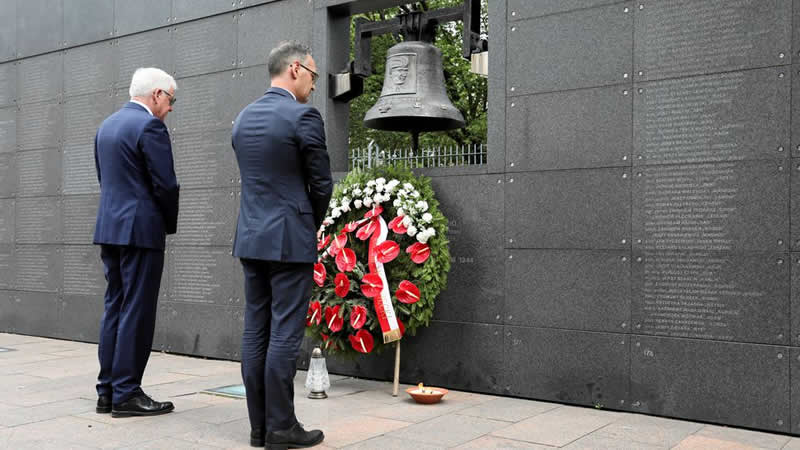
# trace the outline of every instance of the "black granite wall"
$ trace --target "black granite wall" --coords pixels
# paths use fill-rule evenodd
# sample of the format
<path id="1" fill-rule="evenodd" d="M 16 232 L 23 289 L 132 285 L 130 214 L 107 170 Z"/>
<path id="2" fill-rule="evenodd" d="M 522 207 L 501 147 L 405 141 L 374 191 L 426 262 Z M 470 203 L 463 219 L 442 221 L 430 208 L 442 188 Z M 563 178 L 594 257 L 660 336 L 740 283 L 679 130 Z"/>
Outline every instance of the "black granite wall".
<path id="1" fill-rule="evenodd" d="M 485 166 L 421 170 L 432 179 L 451 228 L 452 269 L 449 288 L 438 300 L 434 323 L 402 345 L 401 381 L 676 417 L 800 434 L 800 231 L 797 220 L 800 159 L 799 113 L 800 53 L 800 0 L 489 0 L 490 65 L 489 160 Z M 331 73 L 346 67 L 349 14 L 399 4 L 402 0 L 154 1 L 20 0 L 0 3 L 0 330 L 96 342 L 104 285 L 97 250 L 90 245 L 98 192 L 90 145 L 99 121 L 127 100 L 127 84 L 135 67 L 152 64 L 176 74 L 179 101 L 168 119 L 182 192 L 179 234 L 169 241 L 155 349 L 237 360 L 243 297 L 240 267 L 228 254 L 238 203 L 238 172 L 229 147 L 230 123 L 239 110 L 266 89 L 265 55 L 278 39 L 293 38 L 312 42 L 318 66 Z M 339 176 L 346 170 L 347 106 L 327 100 L 327 85 L 321 82 L 312 102 L 325 114 L 332 163 Z M 349 361 L 327 360 L 332 372 L 391 379 L 393 353 Z M 299 364 L 307 365 L 308 343 Z"/>

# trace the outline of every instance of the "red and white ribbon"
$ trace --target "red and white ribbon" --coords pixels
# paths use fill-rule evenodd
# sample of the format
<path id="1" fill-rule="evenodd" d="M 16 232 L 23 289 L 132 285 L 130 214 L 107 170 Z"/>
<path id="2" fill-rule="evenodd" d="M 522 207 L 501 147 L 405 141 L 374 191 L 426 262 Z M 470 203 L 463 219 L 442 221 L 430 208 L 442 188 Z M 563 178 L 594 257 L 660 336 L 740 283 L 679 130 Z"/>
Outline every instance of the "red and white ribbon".
<path id="1" fill-rule="evenodd" d="M 370 273 L 377 274 L 380 278 L 383 285 L 379 295 L 373 298 L 375 310 L 382 330 L 384 343 L 389 343 L 401 339 L 402 335 L 392 304 L 388 283 L 382 263 L 378 261 L 376 247 L 380 244 L 385 241 L 388 234 L 388 227 L 382 216 L 378 215 L 377 218 L 379 229 L 370 236 L 368 262 Z"/>

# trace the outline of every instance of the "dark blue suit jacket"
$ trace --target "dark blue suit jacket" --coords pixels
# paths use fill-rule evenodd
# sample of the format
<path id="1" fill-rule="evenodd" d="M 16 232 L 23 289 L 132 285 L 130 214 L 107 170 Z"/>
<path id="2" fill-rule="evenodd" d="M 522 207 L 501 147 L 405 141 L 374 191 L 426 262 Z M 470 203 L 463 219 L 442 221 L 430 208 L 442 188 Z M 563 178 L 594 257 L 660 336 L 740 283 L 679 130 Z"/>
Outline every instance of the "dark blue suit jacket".
<path id="1" fill-rule="evenodd" d="M 177 228 L 179 189 L 175 173 L 171 145 L 167 127 L 159 118 L 151 115 L 140 105 L 130 102 L 102 122 L 95 138 L 95 162 L 101 192 L 94 237 L 94 244 L 109 244 L 156 249 L 165 249 L 165 235 L 175 233 Z"/>
<path id="2" fill-rule="evenodd" d="M 316 232 L 325 217 L 333 186 L 322 118 L 316 108 L 297 102 L 285 89 L 271 88 L 264 95 L 241 111 L 233 126 L 232 143 L 238 162 L 241 178 L 241 202 L 233 250 L 234 257 L 285 262 L 317 262 Z"/>

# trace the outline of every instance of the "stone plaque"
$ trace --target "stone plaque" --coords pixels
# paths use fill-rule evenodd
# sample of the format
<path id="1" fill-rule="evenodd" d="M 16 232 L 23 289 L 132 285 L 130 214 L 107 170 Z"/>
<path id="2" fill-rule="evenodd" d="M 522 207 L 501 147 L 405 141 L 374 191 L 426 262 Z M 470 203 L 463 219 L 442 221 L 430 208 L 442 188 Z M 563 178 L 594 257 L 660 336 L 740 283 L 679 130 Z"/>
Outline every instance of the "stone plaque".
<path id="1" fill-rule="evenodd" d="M 11 197 L 16 193 L 17 189 L 16 153 L 4 153 L 0 152 L 0 197 Z"/>
<path id="2" fill-rule="evenodd" d="M 788 345 L 790 341 L 790 258 L 788 253 L 752 253 L 651 251 L 636 254 L 632 265 L 633 295 L 631 318 L 635 333 L 664 336 Z"/>
<path id="3" fill-rule="evenodd" d="M 98 305 L 102 305 L 102 301 L 106 288 L 106 281 L 104 277 L 104 267 L 100 257 L 100 246 L 88 245 L 64 245 L 63 293 L 79 295 L 92 296 L 98 300 Z"/>
<path id="4" fill-rule="evenodd" d="M 4 108 L 0 109 L 0 153 L 8 153 L 16 151 L 16 138 L 17 122 L 16 124 L 17 110 L 13 105 L 12 107 Z"/>
<path id="5" fill-rule="evenodd" d="M 133 74 L 138 67 L 157 67 L 171 74 L 174 74 L 174 47 L 172 39 L 172 28 L 165 28 L 123 37 L 114 41 L 115 63 L 117 72 L 114 80 L 116 87 L 124 89 L 124 100 L 129 99 L 128 90 Z M 163 4 L 159 0 L 152 3 Z M 179 88 L 183 87 L 179 83 Z"/>
<path id="6" fill-rule="evenodd" d="M 512 95 L 563 90 L 623 83 L 629 82 L 632 68 L 632 43 L 633 12 L 624 12 L 624 8 L 631 8 L 632 2 L 613 5 L 520 21 L 509 24 L 508 44 L 508 94 Z"/>
<path id="7" fill-rule="evenodd" d="M 238 15 L 232 13 L 204 19 L 176 26 L 173 32 L 173 36 L 175 48 L 175 64 L 176 78 L 221 71 L 234 68 L 236 64 L 236 34 L 235 29 Z"/>
<path id="8" fill-rule="evenodd" d="M 63 52 L 55 52 L 44 55 L 18 61 L 17 96 L 17 103 L 24 104 L 56 99 L 63 91 Z"/>
<path id="9" fill-rule="evenodd" d="M 174 115 L 175 121 L 171 131 L 180 134 L 189 134 L 209 131 L 226 130 L 230 132 L 234 120 L 240 111 L 234 109 L 233 102 L 229 101 L 235 88 L 236 79 L 239 75 L 239 71 L 229 71 L 178 80 L 180 96 L 191 100 L 180 105 L 170 116 Z"/>
<path id="10" fill-rule="evenodd" d="M 229 247 L 171 247 L 170 252 L 170 273 L 169 296 L 170 300 L 193 303 L 210 303 L 222 305 L 234 304 L 233 291 L 233 261 Z"/>
<path id="11" fill-rule="evenodd" d="M 0 243 L 0 289 L 13 289 L 15 282 L 16 263 L 15 252 L 15 248 L 13 244 L 8 244 Z"/>
<path id="12" fill-rule="evenodd" d="M 22 152 L 18 152 L 16 156 L 16 161 L 18 172 L 18 196 L 29 196 L 58 195 L 60 191 L 61 165 L 61 157 L 57 149 L 46 149 L 42 150 L 33 150 Z"/>
<path id="13" fill-rule="evenodd" d="M 103 40 L 113 36 L 114 18 L 114 3 L 107 0 L 64 0 L 64 40 L 68 46 Z"/>
<path id="14" fill-rule="evenodd" d="M 17 64 L 9 62 L 9 63 L 0 64 L 0 107 L 12 105 L 16 102 L 17 92 Z M 2 36 L 3 31 L 0 31 L 0 35 Z M 0 5 L 0 9 L 5 6 Z M 0 42 L 2 42 L 1 36 L 0 38 Z"/>
<path id="15" fill-rule="evenodd" d="M 791 212 L 791 216 L 790 220 L 791 224 L 791 234 L 792 250 L 796 251 L 800 250 L 800 195 L 798 195 L 800 192 L 800 159 L 794 158 L 791 161 L 791 165 L 793 172 L 791 176 L 791 202 L 790 208 Z M 2 178 L 1 171 L 0 173 L 0 179 Z"/>
<path id="16" fill-rule="evenodd" d="M 62 137 L 63 117 L 63 111 L 61 103 L 53 102 L 20 105 L 17 115 L 17 141 L 18 149 L 23 150 L 50 148 L 60 147 Z"/>
<path id="17" fill-rule="evenodd" d="M 56 337 L 59 324 L 59 308 L 58 298 L 51 293 L 29 292 L 11 291 L 4 295 L 0 294 L 0 308 L 3 312 L 0 316 L 0 328 L 12 333 L 32 335 L 43 337 Z M 5 303 L 3 297 L 7 298 Z"/>
<path id="18" fill-rule="evenodd" d="M 227 130 L 205 133 L 180 134 L 173 137 L 173 149 L 176 174 L 182 189 L 201 187 L 223 187 L 238 186 L 240 181 L 237 163 L 231 144 L 231 132 Z"/>
<path id="19" fill-rule="evenodd" d="M 785 67 L 770 68 L 667 80 L 637 84 L 634 106 L 634 134 L 635 162 L 646 164 L 711 162 L 785 157 L 789 153 L 790 95 L 789 69 Z"/>
<path id="20" fill-rule="evenodd" d="M 164 321 L 163 333 L 166 344 L 165 350 L 169 352 L 230 359 L 235 349 L 241 346 L 241 336 L 233 336 L 231 332 L 232 328 L 232 310 L 230 306 L 208 305 L 170 301 L 162 302 L 163 308 L 159 308 L 159 314 Z"/>
<path id="21" fill-rule="evenodd" d="M 115 50 L 114 41 L 110 40 L 66 50 L 64 54 L 64 92 L 67 97 L 102 91 L 106 93 L 111 89 L 117 71 L 113 63 Z"/>
<path id="22" fill-rule="evenodd" d="M 791 345 L 796 346 L 800 346 L 800 255 L 794 253 L 791 254 L 792 264 L 791 295 Z"/>
<path id="23" fill-rule="evenodd" d="M 17 47 L 16 32 L 17 27 L 16 22 L 16 1 L 8 1 L 4 2 L 0 2 L 0 61 L 13 60 L 16 56 Z M 0 98 L 3 98 L 2 87 L 2 82 L 0 82 Z M 0 72 L 3 70 L 0 67 Z"/>
<path id="24" fill-rule="evenodd" d="M 16 203 L 16 242 L 28 244 L 49 244 L 60 243 L 62 234 L 61 201 L 59 197 L 37 197 L 33 198 L 17 198 Z"/>
<path id="25" fill-rule="evenodd" d="M 506 273 L 504 323 L 511 325 L 549 327 L 590 331 L 629 332 L 631 293 L 630 255 L 628 251 L 541 250 L 510 250 L 506 259 Z"/>
<path id="26" fill-rule="evenodd" d="M 16 245 L 16 276 L 15 289 L 24 291 L 47 292 L 55 293 L 60 292 L 63 278 L 62 274 L 63 266 L 63 252 L 61 246 L 53 245 Z"/>
<path id="27" fill-rule="evenodd" d="M 792 110 L 791 114 L 792 122 L 792 134 L 791 138 L 792 142 L 791 146 L 792 152 L 792 156 L 796 157 L 800 157 L 800 64 L 794 64 L 789 72 L 792 76 L 792 93 L 791 97 L 792 101 Z M 800 12 L 798 12 L 798 16 L 800 17 Z"/>
<path id="28" fill-rule="evenodd" d="M 780 251 L 789 248 L 789 166 L 781 161 L 748 161 L 666 166 L 647 166 L 636 169 L 632 194 L 634 247 L 651 250 L 733 250 Z"/>
<path id="29" fill-rule="evenodd" d="M 587 332 L 546 328 L 534 328 L 505 326 L 504 341 L 503 394 L 603 408 L 625 409 L 624 401 L 628 395 L 629 336 L 624 334 Z"/>
<path id="30" fill-rule="evenodd" d="M 294 40 L 310 44 L 312 40 L 312 29 L 308 3 L 304 0 L 291 0 L 287 1 L 274 2 L 241 11 L 238 26 L 238 45 L 237 52 L 239 60 L 238 64 L 243 67 L 265 64 L 270 50 L 283 40 Z M 263 23 L 270 23 L 270 27 L 265 27 Z M 265 80 L 269 78 L 264 71 Z"/>
<path id="31" fill-rule="evenodd" d="M 178 233 L 173 237 L 176 245 L 219 245 L 229 247 L 232 243 L 232 239 L 237 217 L 236 215 L 239 199 L 235 192 L 229 189 L 200 189 L 190 190 L 181 191 L 178 224 Z"/>
<path id="32" fill-rule="evenodd" d="M 630 170 L 619 168 L 576 170 L 507 174 L 505 184 L 505 228 L 506 246 L 513 248 L 613 249 L 628 249 L 629 245 L 631 211 L 630 206 Z"/>
<path id="33" fill-rule="evenodd" d="M 639 412 L 782 432 L 788 432 L 790 420 L 789 348 L 755 344 L 719 342 L 658 337 L 632 336 L 630 375 L 632 411 Z"/>
<path id="34" fill-rule="evenodd" d="M 99 201 L 99 195 L 83 195 L 79 196 L 62 196 L 62 203 L 63 225 L 63 240 L 65 244 L 88 244 L 92 243 Z"/>
<path id="35" fill-rule="evenodd" d="M 25 57 L 62 48 L 63 28 L 63 2 L 53 2 L 49 0 L 27 0 L 23 1 L 17 0 L 16 5 L 17 15 L 16 19 L 17 27 L 17 39 L 18 57 Z"/>
<path id="36" fill-rule="evenodd" d="M 791 60 L 791 0 L 773 0 L 767 5 L 761 0 L 707 0 L 696 2 L 672 2 L 644 1 L 643 8 L 636 10 L 635 29 L 635 80 L 649 80 L 728 71 L 739 69 L 788 64 Z"/>
<path id="37" fill-rule="evenodd" d="M 66 339 L 95 343 L 99 341 L 100 328 L 100 324 L 104 310 L 104 301 L 102 296 L 69 295 L 65 294 L 60 303 L 59 314 L 60 315 L 58 332 Z"/>
<path id="38" fill-rule="evenodd" d="M 448 275 L 448 286 L 436 299 L 435 319 L 464 322 L 499 323 L 502 312 L 503 286 L 503 237 L 500 231 L 503 226 L 503 185 L 498 183 L 500 176 L 471 176 L 433 177 L 432 182 L 442 212 L 448 219 L 448 239 L 450 243 L 451 269 Z"/>
<path id="39" fill-rule="evenodd" d="M 241 69 L 237 74 L 235 81 L 235 87 L 237 94 L 235 110 L 237 115 L 244 107 L 262 97 L 269 88 L 269 76 L 264 66 L 257 66 Z"/>
<path id="40" fill-rule="evenodd" d="M 791 348 L 791 398 L 797 399 L 800 395 L 800 349 L 796 348 Z M 791 403 L 792 407 L 791 413 L 793 418 L 800 417 L 800 402 L 795 401 Z M 796 434 L 800 434 L 800 421 L 796 420 L 792 421 L 791 433 Z"/>
<path id="41" fill-rule="evenodd" d="M 131 2 L 127 0 L 114 0 L 114 32 L 116 36 L 129 34 L 147 30 L 172 24 L 171 16 L 172 10 L 172 1 L 156 0 L 142 0 L 135 2 Z M 152 67 L 148 65 L 142 67 Z"/>
<path id="42" fill-rule="evenodd" d="M 613 86 L 599 88 L 575 90 L 512 98 L 507 102 L 506 143 L 506 171 L 519 171 L 620 166 L 630 166 L 632 124 L 632 96 L 630 87 Z"/>
<path id="43" fill-rule="evenodd" d="M 173 0 L 173 14 L 177 22 L 181 22 L 199 18 L 206 17 L 235 9 L 239 4 L 233 1 L 229 2 L 225 2 L 217 0 Z"/>
<path id="44" fill-rule="evenodd" d="M 64 194 L 86 194 L 99 192 L 99 187 L 94 157 L 94 139 L 99 126 L 105 118 L 111 114 L 113 99 L 108 92 L 81 96 L 66 99 L 64 106 L 65 123 L 62 170 L 63 190 Z"/>
<path id="45" fill-rule="evenodd" d="M 526 0 L 508 0 L 508 21 L 512 21 L 565 12 L 575 10 L 592 8 L 607 5 L 613 3 L 618 0 L 540 0 L 533 2 Z M 623 10 L 626 5 L 621 7 Z"/>
<path id="46" fill-rule="evenodd" d="M 11 198 L 6 199 L 0 199 L 0 244 L 13 244 L 15 241 L 15 200 Z"/>

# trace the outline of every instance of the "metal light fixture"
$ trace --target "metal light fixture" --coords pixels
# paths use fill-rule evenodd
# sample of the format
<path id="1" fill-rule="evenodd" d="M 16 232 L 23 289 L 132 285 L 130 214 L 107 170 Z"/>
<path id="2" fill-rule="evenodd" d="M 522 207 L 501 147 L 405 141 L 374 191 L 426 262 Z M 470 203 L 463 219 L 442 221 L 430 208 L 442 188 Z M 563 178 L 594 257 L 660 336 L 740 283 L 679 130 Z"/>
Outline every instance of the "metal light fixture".
<path id="1" fill-rule="evenodd" d="M 321 349 L 318 347 L 312 351 L 307 378 L 305 384 L 306 389 L 309 390 L 308 398 L 315 399 L 322 399 L 327 398 L 326 389 L 330 388 L 330 382 L 325 359 L 322 355 Z"/>

